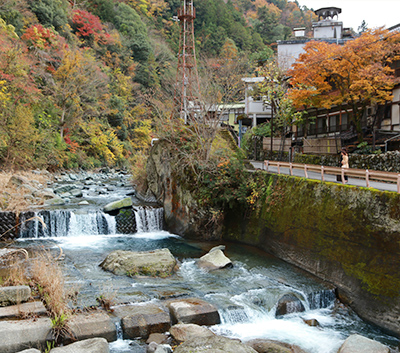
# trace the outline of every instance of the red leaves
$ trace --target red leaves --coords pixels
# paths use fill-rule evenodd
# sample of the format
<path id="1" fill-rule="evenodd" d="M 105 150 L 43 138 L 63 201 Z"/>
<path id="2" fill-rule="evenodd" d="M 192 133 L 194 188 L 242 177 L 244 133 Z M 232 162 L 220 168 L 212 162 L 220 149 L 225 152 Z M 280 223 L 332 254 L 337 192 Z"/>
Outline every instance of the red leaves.
<path id="1" fill-rule="evenodd" d="M 100 44 L 108 44 L 111 40 L 110 35 L 104 31 L 104 28 L 99 18 L 91 13 L 87 11 L 77 9 L 73 11 L 73 16 L 72 21 L 74 25 L 76 32 L 76 36 L 88 39 L 92 39 Z"/>
<path id="2" fill-rule="evenodd" d="M 25 41 L 29 46 L 33 46 L 40 49 L 47 49 L 57 46 L 60 40 L 60 36 L 52 30 L 48 28 L 45 28 L 40 24 L 28 28 L 22 36 L 21 39 Z"/>

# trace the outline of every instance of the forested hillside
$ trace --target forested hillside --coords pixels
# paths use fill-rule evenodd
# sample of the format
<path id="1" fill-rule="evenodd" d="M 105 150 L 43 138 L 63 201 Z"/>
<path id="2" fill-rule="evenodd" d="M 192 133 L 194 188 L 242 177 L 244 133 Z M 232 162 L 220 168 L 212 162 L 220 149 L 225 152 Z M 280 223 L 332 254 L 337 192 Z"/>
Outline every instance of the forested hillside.
<path id="1" fill-rule="evenodd" d="M 0 0 L 0 166 L 7 168 L 91 168 L 108 165 L 123 165 L 133 160 L 138 153 L 147 149 L 154 132 L 154 116 L 168 116 L 171 109 L 176 68 L 176 54 L 179 49 L 179 25 L 174 19 L 181 0 Z M 282 0 L 237 0 L 225 2 L 221 0 L 194 0 L 197 15 L 195 22 L 196 49 L 199 61 L 226 55 L 227 48 L 233 53 L 246 57 L 249 63 L 255 63 L 271 55 L 276 40 L 289 38 L 292 27 L 310 26 L 315 15 L 307 9 L 299 9 L 297 2 Z"/>

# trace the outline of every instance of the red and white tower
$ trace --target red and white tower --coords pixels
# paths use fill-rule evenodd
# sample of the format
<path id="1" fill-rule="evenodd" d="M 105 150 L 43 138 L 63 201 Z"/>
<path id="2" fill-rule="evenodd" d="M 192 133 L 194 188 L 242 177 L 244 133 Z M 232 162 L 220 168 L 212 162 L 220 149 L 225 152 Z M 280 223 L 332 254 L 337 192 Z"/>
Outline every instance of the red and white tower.
<path id="1" fill-rule="evenodd" d="M 184 120 L 185 124 L 191 119 L 193 119 L 200 111 L 199 83 L 195 51 L 194 29 L 195 9 L 193 5 L 193 0 L 182 0 L 182 5 L 178 12 L 178 18 L 180 22 L 180 36 L 178 62 L 174 98 L 175 107 L 179 112 L 180 117 Z"/>

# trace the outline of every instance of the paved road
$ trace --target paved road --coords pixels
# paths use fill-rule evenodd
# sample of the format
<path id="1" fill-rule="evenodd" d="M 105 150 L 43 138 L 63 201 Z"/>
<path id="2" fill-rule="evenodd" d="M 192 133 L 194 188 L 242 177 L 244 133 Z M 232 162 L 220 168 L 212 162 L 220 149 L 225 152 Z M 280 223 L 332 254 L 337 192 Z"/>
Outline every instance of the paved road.
<path id="1" fill-rule="evenodd" d="M 392 191 L 397 192 L 397 186 L 396 184 L 380 182 L 370 181 L 370 187 L 380 190 L 387 191 Z M 352 178 L 349 177 L 348 182 L 349 185 L 353 185 L 357 186 L 366 187 L 366 183 L 364 179 Z M 260 161 L 250 161 L 251 164 L 257 169 L 265 170 L 264 163 Z M 310 179 L 321 180 L 321 173 L 312 172 L 308 171 L 308 178 Z M 332 182 L 336 182 L 336 175 L 329 174 L 325 173 L 324 175 L 325 181 Z M 305 177 L 303 170 L 297 169 L 293 169 L 293 176 Z M 289 174 L 289 168 L 280 167 L 280 174 Z M 272 167 L 270 166 L 268 170 L 272 173 L 277 173 L 277 167 Z"/>

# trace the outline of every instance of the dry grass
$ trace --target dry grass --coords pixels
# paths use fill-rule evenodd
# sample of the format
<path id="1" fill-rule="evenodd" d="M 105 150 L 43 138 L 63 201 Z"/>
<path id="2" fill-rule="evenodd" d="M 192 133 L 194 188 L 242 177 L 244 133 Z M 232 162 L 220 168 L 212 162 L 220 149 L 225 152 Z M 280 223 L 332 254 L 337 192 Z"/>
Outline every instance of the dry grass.
<path id="1" fill-rule="evenodd" d="M 52 317 L 58 317 L 70 314 L 70 310 L 67 305 L 66 300 L 66 296 L 64 279 L 61 268 L 51 255 L 49 252 L 40 252 L 32 260 L 30 272 L 31 272 L 31 282 L 33 286 L 35 286 L 38 292 L 46 306 L 47 309 Z"/>
<path id="2" fill-rule="evenodd" d="M 27 266 L 26 261 L 22 261 L 18 256 L 12 254 L 12 257 L 7 259 L 7 270 L 8 268 L 7 275 L 3 283 L 3 286 L 12 286 L 25 285 L 29 282 L 26 270 Z"/>
<path id="3" fill-rule="evenodd" d="M 64 287 L 64 277 L 61 269 L 58 263 L 48 251 L 40 251 L 29 259 L 22 260 L 16 254 L 8 264 L 8 270 L 3 282 L 3 286 L 24 285 L 29 285 L 40 297 L 44 303 L 51 317 L 56 317 L 67 316 L 71 313 L 71 309 L 67 305 L 67 294 Z"/>
<path id="4" fill-rule="evenodd" d="M 113 289 L 113 287 L 111 283 L 106 283 L 108 284 L 104 284 L 103 288 L 101 291 L 101 293 L 96 299 L 101 306 L 107 311 L 111 312 L 114 311 L 110 308 L 115 304 L 115 300 L 117 296 L 117 292 Z"/>
<path id="5" fill-rule="evenodd" d="M 34 201 L 27 199 L 25 199 L 24 194 L 29 193 L 28 190 L 21 192 L 21 188 L 8 183 L 13 175 L 19 175 L 23 177 L 28 180 L 29 184 L 34 187 L 39 183 L 45 186 L 47 182 L 51 180 L 51 176 L 48 174 L 37 174 L 32 172 L 24 171 L 15 173 L 9 172 L 0 172 L 0 210 L 7 211 L 19 212 L 26 209 L 33 204 L 39 205 L 43 203 L 44 200 Z"/>

